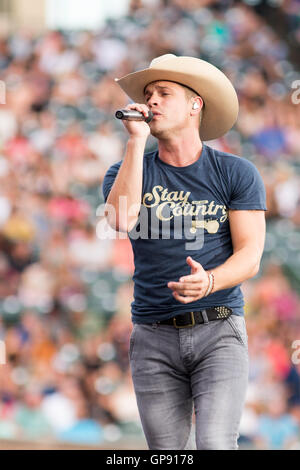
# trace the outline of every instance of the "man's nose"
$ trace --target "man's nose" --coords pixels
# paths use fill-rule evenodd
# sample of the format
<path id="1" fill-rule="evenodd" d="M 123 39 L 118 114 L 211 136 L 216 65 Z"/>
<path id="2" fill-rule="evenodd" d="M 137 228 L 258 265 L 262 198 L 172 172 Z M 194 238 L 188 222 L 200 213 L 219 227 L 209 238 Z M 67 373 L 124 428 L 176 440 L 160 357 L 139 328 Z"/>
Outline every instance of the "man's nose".
<path id="1" fill-rule="evenodd" d="M 147 103 L 148 107 L 155 106 L 159 105 L 158 104 L 158 96 L 153 94 L 148 100 Z"/>

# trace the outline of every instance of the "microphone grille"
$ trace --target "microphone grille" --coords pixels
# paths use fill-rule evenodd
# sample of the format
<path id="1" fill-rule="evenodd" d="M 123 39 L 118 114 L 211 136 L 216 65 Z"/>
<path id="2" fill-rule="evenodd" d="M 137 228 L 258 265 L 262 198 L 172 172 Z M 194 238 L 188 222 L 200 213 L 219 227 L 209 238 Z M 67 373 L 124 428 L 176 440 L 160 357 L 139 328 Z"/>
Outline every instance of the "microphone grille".
<path id="1" fill-rule="evenodd" d="M 115 114 L 115 117 L 119 119 L 122 119 L 123 115 L 122 111 L 118 110 L 117 110 Z"/>
<path id="2" fill-rule="evenodd" d="M 148 123 L 153 119 L 153 115 L 152 111 L 149 110 L 148 115 L 148 116 L 145 120 L 146 123 Z"/>

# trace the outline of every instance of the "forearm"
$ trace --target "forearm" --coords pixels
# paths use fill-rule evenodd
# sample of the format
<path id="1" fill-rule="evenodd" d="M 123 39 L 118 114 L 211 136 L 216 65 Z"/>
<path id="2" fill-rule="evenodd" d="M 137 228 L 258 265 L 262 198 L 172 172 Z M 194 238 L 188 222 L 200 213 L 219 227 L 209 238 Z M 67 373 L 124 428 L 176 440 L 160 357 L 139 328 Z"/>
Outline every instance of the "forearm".
<path id="1" fill-rule="evenodd" d="M 215 292 L 233 287 L 256 275 L 259 269 L 260 261 L 263 252 L 265 236 L 265 217 L 262 211 L 233 211 L 229 213 L 232 239 L 233 253 L 224 263 L 207 271 L 200 263 L 188 256 L 187 261 L 192 270 L 191 274 L 180 277 L 178 282 L 168 282 L 168 286 L 173 292 L 175 299 L 184 304 L 196 301 Z M 253 229 L 249 234 L 249 225 Z"/>
<path id="2" fill-rule="evenodd" d="M 229 288 L 241 283 L 246 280 L 256 275 L 259 269 L 261 255 L 257 247 L 247 246 L 237 251 L 226 260 L 226 262 L 210 270 L 214 275 L 214 287 L 212 293 L 221 290 Z"/>
<path id="3" fill-rule="evenodd" d="M 136 221 L 138 216 L 141 200 L 143 173 L 143 156 L 145 147 L 146 139 L 142 138 L 130 138 L 127 143 L 126 152 L 117 176 L 109 194 L 106 204 L 106 214 L 108 222 L 116 231 L 129 231 Z"/>

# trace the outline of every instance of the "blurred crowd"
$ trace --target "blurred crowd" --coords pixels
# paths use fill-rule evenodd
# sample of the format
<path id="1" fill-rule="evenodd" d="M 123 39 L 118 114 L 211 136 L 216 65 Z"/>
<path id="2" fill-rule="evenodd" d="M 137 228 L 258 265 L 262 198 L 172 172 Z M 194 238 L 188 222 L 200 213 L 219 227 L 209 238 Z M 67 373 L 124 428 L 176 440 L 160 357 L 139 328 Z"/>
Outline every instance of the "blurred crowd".
<path id="1" fill-rule="evenodd" d="M 300 290 L 299 286 L 300 238 L 300 105 L 296 87 L 299 74 L 290 60 L 288 47 L 262 17 L 258 16 L 247 2 L 236 3 L 208 0 L 131 0 L 127 16 L 109 21 L 99 31 L 48 31 L 38 37 L 25 30 L 0 38 L 0 77 L 5 86 L 5 101 L 0 97 L 0 339 L 6 350 L 6 363 L 0 365 L 0 439 L 16 439 L 70 442 L 102 446 L 123 441 L 144 444 L 131 381 L 127 354 L 131 329 L 130 308 L 133 291 L 132 283 L 133 261 L 129 240 L 125 238 L 105 238 L 102 214 L 103 202 L 101 183 L 109 166 L 122 159 L 126 137 L 122 123 L 114 118 L 115 110 L 128 104 L 127 97 L 113 80 L 133 71 L 146 67 L 153 58 L 166 53 L 197 56 L 221 68 L 232 81 L 239 95 L 240 111 L 238 122 L 227 135 L 207 144 L 254 161 L 263 178 L 267 192 L 267 229 L 266 248 L 260 274 L 243 285 L 246 300 L 245 311 L 249 337 L 250 373 L 247 400 L 241 426 L 240 446 L 254 448 L 300 448 Z M 149 137 L 147 149 L 155 148 L 155 140 Z M 293 16 L 292 2 L 287 2 L 288 13 Z"/>
<path id="2" fill-rule="evenodd" d="M 288 26 L 290 38 L 297 43 L 300 44 L 300 17 L 299 0 L 279 0 L 276 6 L 283 12 L 285 20 Z"/>

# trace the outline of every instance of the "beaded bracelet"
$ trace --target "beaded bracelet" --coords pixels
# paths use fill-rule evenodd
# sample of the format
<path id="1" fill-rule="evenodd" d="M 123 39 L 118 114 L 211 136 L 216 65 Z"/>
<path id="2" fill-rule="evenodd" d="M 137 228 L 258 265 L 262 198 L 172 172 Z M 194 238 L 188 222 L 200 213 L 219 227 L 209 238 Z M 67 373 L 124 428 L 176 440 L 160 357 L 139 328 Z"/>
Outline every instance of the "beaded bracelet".
<path id="1" fill-rule="evenodd" d="M 209 285 L 205 294 L 205 297 L 212 293 L 214 286 L 214 274 L 212 272 L 208 272 L 209 281 Z"/>
<path id="2" fill-rule="evenodd" d="M 210 274 L 212 277 L 212 287 L 210 293 L 212 293 L 214 289 L 214 285 L 215 281 L 214 275 L 211 271 Z"/>

